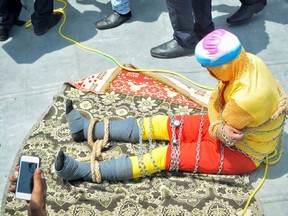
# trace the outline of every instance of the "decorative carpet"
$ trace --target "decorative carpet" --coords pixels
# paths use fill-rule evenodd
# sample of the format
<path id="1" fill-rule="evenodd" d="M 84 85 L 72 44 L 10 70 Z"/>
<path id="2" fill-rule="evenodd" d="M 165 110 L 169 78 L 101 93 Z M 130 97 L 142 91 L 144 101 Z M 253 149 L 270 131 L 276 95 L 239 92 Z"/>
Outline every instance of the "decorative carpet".
<path id="1" fill-rule="evenodd" d="M 122 182 L 104 182 L 100 184 L 78 181 L 66 182 L 57 177 L 54 170 L 54 157 L 61 148 L 71 156 L 78 159 L 84 158 L 91 153 L 91 149 L 86 142 L 80 143 L 73 143 L 65 117 L 65 100 L 69 98 L 74 101 L 75 108 L 88 118 L 95 117 L 101 119 L 105 117 L 114 118 L 149 116 L 157 114 L 192 114 L 206 111 L 205 105 L 209 99 L 209 92 L 194 89 L 166 76 L 162 76 L 147 72 L 139 73 L 126 71 L 120 68 L 115 68 L 78 80 L 65 83 L 60 93 L 55 96 L 53 104 L 41 120 L 35 125 L 25 141 L 15 161 L 22 155 L 40 155 L 42 162 L 42 167 L 48 180 L 47 208 L 48 214 L 52 216 L 77 215 L 169 215 L 241 215 L 244 208 L 253 190 L 249 180 L 249 175 L 238 176 L 195 174 L 180 172 L 163 172 L 148 177 Z M 6 215 L 27 215 L 25 202 L 14 198 L 13 193 L 8 193 L 3 199 L 2 212 Z M 124 154 L 137 155 L 138 151 L 138 144 L 111 142 L 109 148 L 103 150 L 109 158 L 119 157 Z M 253 198 L 246 215 L 263 215 L 261 205 L 257 200 Z M 148 143 L 143 143 L 143 148 L 148 150 Z M 156 145 L 168 145 L 164 142 L 157 142 Z"/>

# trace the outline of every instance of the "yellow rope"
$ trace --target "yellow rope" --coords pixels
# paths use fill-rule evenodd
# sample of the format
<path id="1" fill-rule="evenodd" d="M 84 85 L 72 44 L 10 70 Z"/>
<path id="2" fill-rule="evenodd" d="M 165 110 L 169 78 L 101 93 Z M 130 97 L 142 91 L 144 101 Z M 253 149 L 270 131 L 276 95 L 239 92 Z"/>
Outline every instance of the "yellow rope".
<path id="1" fill-rule="evenodd" d="M 280 151 L 276 160 L 272 161 L 269 160 L 275 158 L 277 154 L 277 150 L 275 149 L 272 155 L 269 156 L 265 158 L 264 165 L 265 163 L 265 168 L 262 180 L 261 181 L 250 196 L 247 202 L 241 215 L 244 216 L 252 200 L 256 194 L 260 189 L 263 185 L 265 181 L 267 176 L 268 170 L 269 165 L 271 165 L 275 164 L 279 162 L 282 156 L 283 152 L 283 144 L 284 146 L 283 140 L 281 140 L 280 145 Z"/>
<path id="2" fill-rule="evenodd" d="M 62 29 L 64 25 L 66 22 L 67 17 L 66 16 L 65 10 L 67 6 L 67 4 L 65 0 L 54 0 L 60 2 L 64 5 L 63 8 L 60 8 L 53 11 L 54 12 L 62 13 L 63 17 L 63 20 L 58 30 L 58 32 L 61 36 L 63 38 L 75 44 L 84 49 L 92 52 L 97 53 L 107 58 L 113 62 L 118 66 L 128 71 L 135 72 L 152 72 L 168 74 L 173 75 L 179 77 L 184 80 L 191 84 L 200 88 L 212 91 L 214 89 L 213 88 L 199 84 L 180 74 L 173 71 L 160 69 L 136 69 L 128 67 L 126 67 L 110 55 L 99 50 L 93 49 L 83 45 L 75 40 L 66 36 L 62 33 Z M 31 26 L 31 20 L 30 20 L 26 23 L 25 27 L 27 27 Z"/>

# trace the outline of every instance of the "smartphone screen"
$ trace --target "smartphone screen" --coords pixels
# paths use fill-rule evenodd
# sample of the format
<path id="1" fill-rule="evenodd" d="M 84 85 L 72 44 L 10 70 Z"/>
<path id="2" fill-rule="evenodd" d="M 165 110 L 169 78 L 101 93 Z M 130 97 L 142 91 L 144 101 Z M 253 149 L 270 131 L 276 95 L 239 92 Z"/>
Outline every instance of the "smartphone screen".
<path id="1" fill-rule="evenodd" d="M 31 194 L 33 190 L 33 184 L 34 186 L 33 177 L 35 169 L 39 166 L 39 159 L 38 157 L 30 156 L 22 156 L 20 162 L 19 176 L 18 177 L 16 191 L 16 197 L 20 199 L 30 200 L 31 198 Z"/>
<path id="2" fill-rule="evenodd" d="M 34 172 L 37 167 L 37 163 L 27 162 L 22 162 L 21 165 L 21 171 L 19 177 L 19 179 L 18 192 L 23 193 L 32 193 L 33 187 L 33 176 Z"/>

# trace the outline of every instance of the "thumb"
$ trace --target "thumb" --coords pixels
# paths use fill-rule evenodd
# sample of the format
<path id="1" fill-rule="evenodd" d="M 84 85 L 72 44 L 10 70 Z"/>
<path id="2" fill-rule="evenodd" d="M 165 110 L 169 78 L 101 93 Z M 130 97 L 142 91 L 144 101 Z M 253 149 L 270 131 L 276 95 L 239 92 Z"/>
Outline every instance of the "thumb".
<path id="1" fill-rule="evenodd" d="M 42 187 L 41 178 L 43 174 L 41 168 L 36 168 L 34 174 L 33 178 L 34 182 L 33 192 L 35 190 L 41 190 Z"/>

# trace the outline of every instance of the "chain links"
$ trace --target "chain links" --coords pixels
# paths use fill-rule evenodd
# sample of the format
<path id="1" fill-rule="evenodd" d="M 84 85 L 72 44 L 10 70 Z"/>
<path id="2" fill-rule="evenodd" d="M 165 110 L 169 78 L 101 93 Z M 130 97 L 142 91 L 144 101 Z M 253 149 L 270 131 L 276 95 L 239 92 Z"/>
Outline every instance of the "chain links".
<path id="1" fill-rule="evenodd" d="M 153 157 L 152 152 L 152 151 L 155 147 L 155 141 L 154 143 L 152 138 L 153 136 L 153 130 L 152 117 L 150 117 L 149 120 L 150 124 L 148 125 L 150 126 L 149 131 L 149 147 L 148 149 L 150 158 L 154 167 L 156 168 L 157 172 L 159 172 L 160 174 L 161 171 L 157 165 Z"/>
<path id="2" fill-rule="evenodd" d="M 224 160 L 224 156 L 225 158 L 224 151 L 224 145 L 221 141 L 220 143 L 220 150 L 221 148 L 220 153 L 220 164 L 218 170 L 217 175 L 221 174 L 222 168 L 223 170 Z"/>
<path id="3" fill-rule="evenodd" d="M 196 160 L 194 169 L 193 174 L 195 174 L 198 170 L 200 158 L 200 150 L 202 138 L 203 131 L 204 119 L 204 114 L 202 109 L 201 111 L 201 116 L 199 129 L 198 136 L 197 144 L 196 149 L 196 156 L 195 158 Z"/>
<path id="4" fill-rule="evenodd" d="M 138 166 L 142 177 L 145 177 L 146 175 L 151 176 L 151 172 L 150 174 L 144 162 L 143 155 L 143 138 L 144 118 L 145 117 L 141 116 L 139 121 L 140 125 L 139 130 L 139 136 L 138 155 Z M 152 151 L 155 147 L 155 142 L 153 142 L 153 132 L 152 117 L 149 117 L 149 145 L 148 149 L 150 160 L 151 160 L 153 165 L 157 171 L 157 172 L 161 172 L 160 168 L 157 165 L 153 157 L 152 152 Z"/>
<path id="5" fill-rule="evenodd" d="M 176 119 L 174 115 L 171 115 L 170 118 L 170 126 L 172 130 L 172 146 L 171 157 L 170 166 L 169 170 L 171 171 L 175 170 L 177 171 L 179 170 L 180 158 L 180 147 L 182 134 L 183 128 L 184 119 L 184 115 L 181 115 L 181 119 L 180 121 Z M 177 127 L 181 127 L 179 129 L 178 139 L 177 140 L 176 129 Z"/>

